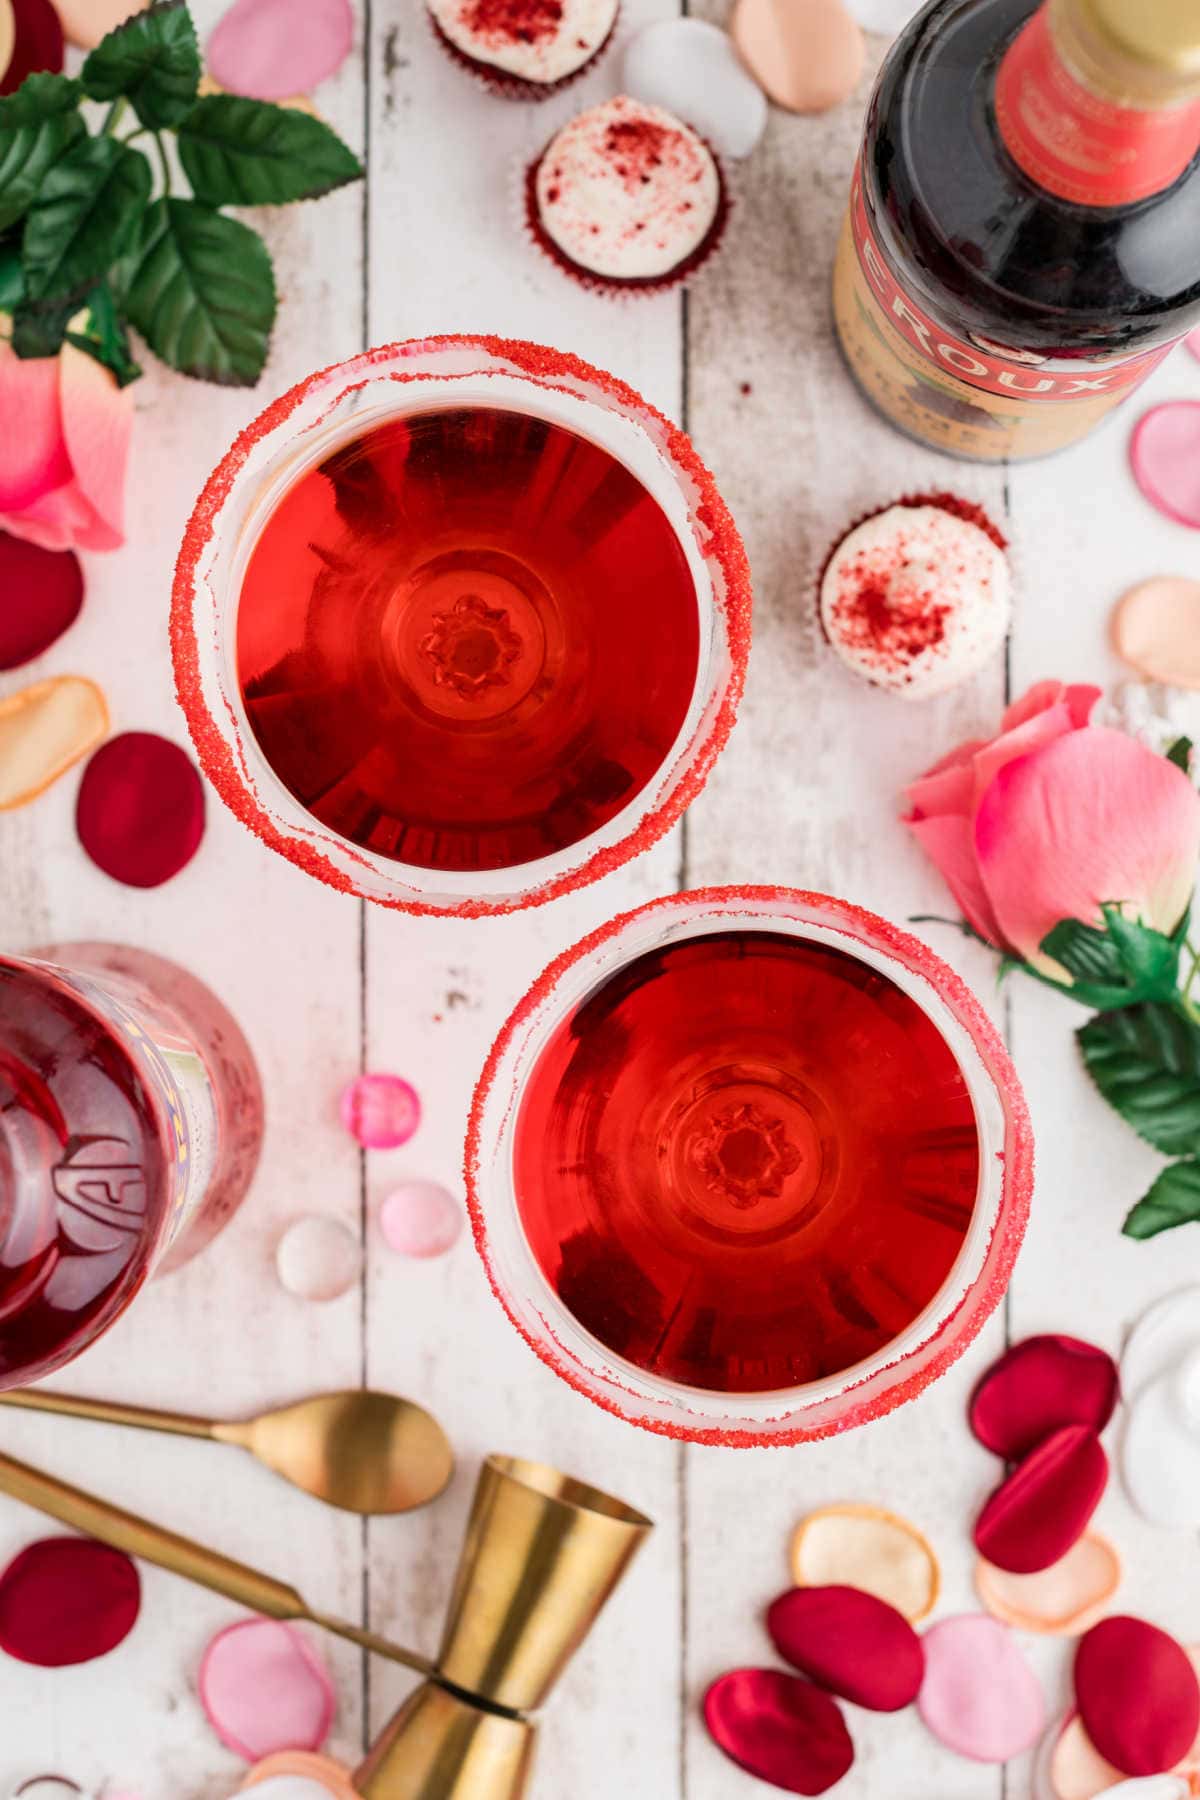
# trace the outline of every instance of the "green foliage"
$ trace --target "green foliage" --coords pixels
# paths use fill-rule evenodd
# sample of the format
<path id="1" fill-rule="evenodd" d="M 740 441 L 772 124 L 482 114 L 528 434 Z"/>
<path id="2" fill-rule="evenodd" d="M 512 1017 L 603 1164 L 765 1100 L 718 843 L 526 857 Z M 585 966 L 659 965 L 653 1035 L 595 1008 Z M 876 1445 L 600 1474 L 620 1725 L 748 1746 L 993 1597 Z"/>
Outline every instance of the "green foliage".
<path id="1" fill-rule="evenodd" d="M 104 101 L 129 100 L 141 124 L 152 130 L 178 126 L 195 103 L 202 68 L 195 30 L 184 0 L 163 0 L 114 29 L 87 58 L 82 69 L 82 87 L 92 99 Z"/>
<path id="2" fill-rule="evenodd" d="M 211 206 L 279 204 L 317 197 L 362 176 L 360 162 L 325 123 L 300 110 L 284 108 L 236 95 L 222 94 L 200 99 L 178 131 L 178 154 L 196 199 Z"/>
<path id="3" fill-rule="evenodd" d="M 1189 1158 L 1170 1165 L 1162 1171 L 1142 1200 L 1130 1211 L 1123 1228 L 1124 1235 L 1137 1240 L 1144 1240 L 1186 1223 L 1200 1221 L 1200 1162 Z"/>
<path id="4" fill-rule="evenodd" d="M 161 198 L 145 214 L 124 297 L 128 317 L 158 357 L 184 374 L 225 385 L 254 385 L 265 361 L 277 305 L 270 259 L 262 242 L 247 226 L 195 201 Z"/>
<path id="5" fill-rule="evenodd" d="M 1169 1156 L 1200 1153 L 1200 1028 L 1175 1006 L 1151 1001 L 1122 1011 L 1098 1014 L 1076 1034 L 1087 1072 L 1105 1099 L 1148 1143 Z"/>

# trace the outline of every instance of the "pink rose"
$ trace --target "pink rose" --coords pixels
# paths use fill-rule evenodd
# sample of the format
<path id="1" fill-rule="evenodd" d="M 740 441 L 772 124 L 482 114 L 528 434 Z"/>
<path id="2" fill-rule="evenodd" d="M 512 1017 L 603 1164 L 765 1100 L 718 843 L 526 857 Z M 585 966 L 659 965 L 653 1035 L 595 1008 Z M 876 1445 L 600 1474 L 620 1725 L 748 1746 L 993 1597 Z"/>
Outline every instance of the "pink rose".
<path id="1" fill-rule="evenodd" d="M 129 391 L 120 389 L 110 371 L 69 343 L 53 358 L 19 359 L 8 344 L 0 340 L 0 418 L 8 422 L 0 437 L 0 528 L 51 550 L 75 547 L 108 551 L 123 544 L 124 490 L 132 421 L 132 400 Z"/>
<path id="2" fill-rule="evenodd" d="M 987 940 L 1061 979 L 1063 972 L 1039 947 L 1056 923 L 1067 918 L 1102 927 L 1102 904 L 1119 904 L 1127 915 L 1170 935 L 1181 920 L 1192 896 L 1200 847 L 1200 798 L 1184 771 L 1124 733 L 1088 723 L 1099 689 L 1050 681 L 1037 684 L 1005 712 L 997 737 L 964 743 L 906 790 L 912 808 L 905 821 L 948 885 L 968 922 Z"/>

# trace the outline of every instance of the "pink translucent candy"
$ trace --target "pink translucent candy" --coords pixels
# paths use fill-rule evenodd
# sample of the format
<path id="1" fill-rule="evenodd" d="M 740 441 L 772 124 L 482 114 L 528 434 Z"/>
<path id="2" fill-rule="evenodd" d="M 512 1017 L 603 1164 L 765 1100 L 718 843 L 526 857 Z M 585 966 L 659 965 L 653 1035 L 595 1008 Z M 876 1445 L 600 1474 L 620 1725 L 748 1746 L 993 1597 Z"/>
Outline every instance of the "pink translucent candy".
<path id="1" fill-rule="evenodd" d="M 335 1710 L 335 1691 L 323 1660 L 300 1633 L 286 1623 L 252 1618 L 223 1630 L 210 1642 L 200 1668 L 198 1685 L 201 1703 L 216 1734 L 224 1745 L 251 1763 L 280 1750 L 319 1750 L 329 1733 Z"/>
<path id="2" fill-rule="evenodd" d="M 444 1254 L 455 1244 L 462 1230 L 463 1212 L 461 1205 L 447 1189 L 433 1182 L 416 1180 L 404 1183 L 391 1191 L 382 1203 L 380 1217 L 382 1235 L 390 1248 L 401 1255 L 417 1258 L 431 1258 Z"/>
<path id="3" fill-rule="evenodd" d="M 207 46 L 208 67 L 216 83 L 231 92 L 271 102 L 306 94 L 338 70 L 353 45 L 354 19 L 350 0 L 237 0 L 213 31 Z"/>
<path id="4" fill-rule="evenodd" d="M 1200 530 L 1200 401 L 1179 400 L 1162 404 L 1145 413 L 1134 431 L 1130 453 L 1134 475 L 1144 495 L 1165 515 L 1182 524 Z"/>
<path id="5" fill-rule="evenodd" d="M 384 1149 L 400 1147 L 409 1141 L 417 1130 L 421 1114 L 419 1097 L 411 1084 L 397 1076 L 382 1074 L 364 1074 L 348 1084 L 342 1094 L 340 1112 L 343 1126 L 365 1148 Z"/>

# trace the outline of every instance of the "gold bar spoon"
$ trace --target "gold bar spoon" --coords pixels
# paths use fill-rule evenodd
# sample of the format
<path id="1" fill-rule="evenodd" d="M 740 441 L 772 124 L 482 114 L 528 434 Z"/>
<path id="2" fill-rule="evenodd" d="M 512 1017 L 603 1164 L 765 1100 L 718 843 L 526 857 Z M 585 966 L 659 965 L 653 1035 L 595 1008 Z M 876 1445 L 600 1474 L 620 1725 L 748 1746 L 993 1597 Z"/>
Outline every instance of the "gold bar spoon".
<path id="1" fill-rule="evenodd" d="M 313 1610 L 293 1587 L 16 1460 L 0 1454 L 0 1491 L 95 1539 L 205 1587 L 262 1615 L 285 1621 L 304 1620 L 428 1677 L 435 1671 L 427 1659 L 368 1630 Z"/>
<path id="2" fill-rule="evenodd" d="M 0 1394 L 2 1405 L 238 1445 L 294 1485 L 334 1507 L 364 1515 L 399 1513 L 423 1506 L 443 1492 L 453 1472 L 453 1454 L 443 1429 L 428 1412 L 408 1399 L 369 1390 L 347 1390 L 318 1395 L 244 1421 L 222 1421 L 25 1388 Z"/>

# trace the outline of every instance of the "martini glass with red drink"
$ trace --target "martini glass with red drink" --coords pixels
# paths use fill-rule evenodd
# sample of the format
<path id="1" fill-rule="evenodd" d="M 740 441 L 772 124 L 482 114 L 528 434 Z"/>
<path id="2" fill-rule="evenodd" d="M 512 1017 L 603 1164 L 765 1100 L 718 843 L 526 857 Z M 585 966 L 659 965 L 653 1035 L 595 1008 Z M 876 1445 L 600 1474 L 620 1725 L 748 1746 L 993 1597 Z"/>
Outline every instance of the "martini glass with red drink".
<path id="1" fill-rule="evenodd" d="M 173 641 L 178 688 L 204 768 L 230 807 L 273 848 L 334 886 L 407 911 L 468 914 L 503 912 L 554 897 L 614 868 L 668 829 L 700 787 L 731 726 L 748 653 L 750 590 L 743 548 L 725 506 L 687 439 L 626 385 L 570 356 L 507 340 L 452 336 L 389 346 L 315 375 L 279 400 L 241 436 L 205 488 L 186 535 L 173 594 Z"/>
<path id="2" fill-rule="evenodd" d="M 1032 1139 L 1018 1079 L 998 1036 L 967 986 L 921 942 L 870 913 L 826 896 L 776 888 L 724 888 L 671 896 L 620 917 L 557 959 L 516 1009 L 497 1041 L 474 1097 L 467 1155 L 468 1193 L 476 1235 L 493 1287 L 515 1325 L 549 1366 L 600 1405 L 645 1428 L 697 1441 L 739 1445 L 791 1443 L 824 1436 L 883 1414 L 919 1392 L 962 1353 L 1004 1291 L 1023 1232 L 1032 1182 Z"/>

